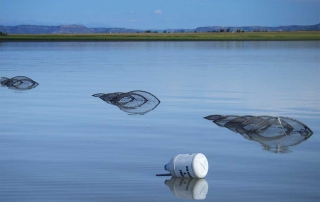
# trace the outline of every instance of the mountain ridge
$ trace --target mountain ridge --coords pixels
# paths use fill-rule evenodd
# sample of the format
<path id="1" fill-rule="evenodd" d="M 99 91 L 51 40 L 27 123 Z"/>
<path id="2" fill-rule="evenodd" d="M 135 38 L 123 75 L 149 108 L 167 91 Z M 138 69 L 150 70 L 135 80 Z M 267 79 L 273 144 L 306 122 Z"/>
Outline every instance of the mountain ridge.
<path id="1" fill-rule="evenodd" d="M 110 33 L 126 33 L 147 32 L 145 31 L 154 32 L 179 32 L 177 33 L 186 32 L 190 33 L 193 32 L 217 32 L 226 31 L 231 32 L 240 31 L 251 32 L 258 31 L 256 32 L 265 31 L 269 31 L 273 32 L 280 31 L 320 31 L 320 23 L 313 25 L 298 25 L 278 26 L 274 27 L 270 26 L 210 26 L 198 27 L 194 29 L 151 29 L 147 30 L 143 29 L 114 28 L 89 28 L 83 25 L 71 24 L 61 25 L 57 26 L 35 25 L 28 25 L 6 26 L 0 25 L 0 30 L 2 33 L 13 34 L 87 34 Z"/>

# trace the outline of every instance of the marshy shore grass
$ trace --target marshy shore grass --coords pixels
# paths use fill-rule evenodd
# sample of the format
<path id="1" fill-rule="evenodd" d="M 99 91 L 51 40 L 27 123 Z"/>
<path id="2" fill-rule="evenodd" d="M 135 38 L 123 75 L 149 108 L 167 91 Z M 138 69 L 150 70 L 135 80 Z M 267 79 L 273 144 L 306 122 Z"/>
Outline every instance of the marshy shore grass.
<path id="1" fill-rule="evenodd" d="M 0 42 L 31 41 L 292 41 L 315 40 L 320 40 L 320 31 L 302 31 L 300 32 L 256 32 L 234 33 L 226 33 L 228 32 L 220 33 L 129 33 L 95 34 L 10 34 L 6 36 L 0 36 Z"/>

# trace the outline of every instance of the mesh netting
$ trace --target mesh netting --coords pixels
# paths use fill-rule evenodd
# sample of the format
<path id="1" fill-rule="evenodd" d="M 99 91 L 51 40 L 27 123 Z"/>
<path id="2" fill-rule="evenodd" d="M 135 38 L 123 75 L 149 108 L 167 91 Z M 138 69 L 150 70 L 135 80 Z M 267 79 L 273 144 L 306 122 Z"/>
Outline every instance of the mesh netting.
<path id="1" fill-rule="evenodd" d="M 0 80 L 1 86 L 4 87 L 4 86 L 10 88 L 8 89 L 23 90 L 28 90 L 37 87 L 39 84 L 31 79 L 27 77 L 23 76 L 17 76 L 10 79 L 5 77 L 1 77 Z"/>
<path id="2" fill-rule="evenodd" d="M 155 109 L 160 103 L 160 100 L 152 94 L 148 92 L 139 90 L 134 90 L 136 91 L 125 92 L 127 93 L 118 92 L 106 94 L 101 93 L 95 94 L 92 96 L 101 98 L 104 101 L 110 104 L 118 106 L 120 109 L 130 114 L 144 114 L 150 111 Z"/>
<path id="3" fill-rule="evenodd" d="M 212 115 L 204 118 L 212 121 L 216 124 L 221 127 L 225 127 L 232 131 L 240 134 L 247 139 L 257 141 L 263 145 L 265 149 L 276 152 L 287 152 L 289 151 L 287 147 L 291 146 L 296 145 L 309 138 L 313 134 L 312 130 L 302 123 L 294 119 L 287 117 L 256 116 L 241 116 L 229 115 L 225 116 L 219 115 Z"/>

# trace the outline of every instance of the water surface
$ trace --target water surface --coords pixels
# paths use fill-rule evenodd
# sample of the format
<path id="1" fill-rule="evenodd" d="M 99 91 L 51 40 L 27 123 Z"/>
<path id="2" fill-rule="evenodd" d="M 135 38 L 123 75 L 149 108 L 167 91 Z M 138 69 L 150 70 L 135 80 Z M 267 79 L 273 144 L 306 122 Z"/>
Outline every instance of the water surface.
<path id="1" fill-rule="evenodd" d="M 24 91 L 0 87 L 0 201 L 177 201 L 192 196 L 188 189 L 171 189 L 180 182 L 196 186 L 197 181 L 180 181 L 166 177 L 155 177 L 156 173 L 165 173 L 163 167 L 175 154 L 200 152 L 206 155 L 209 162 L 209 172 L 205 179 L 208 186 L 205 201 L 319 201 L 320 159 L 319 147 L 320 117 L 319 93 L 320 43 L 316 41 L 303 42 L 74 42 L 0 43 L 0 77 L 27 76 L 40 84 L 34 88 Z M 204 117 L 215 114 L 220 115 L 290 117 L 303 123 L 313 131 L 312 137 L 279 153 L 264 148 L 259 142 L 246 139 L 239 134 L 208 121 Z M 161 101 L 155 108 L 142 115 L 128 113 L 119 107 L 92 96 L 98 93 L 130 92 L 134 90 L 147 91 Z"/>

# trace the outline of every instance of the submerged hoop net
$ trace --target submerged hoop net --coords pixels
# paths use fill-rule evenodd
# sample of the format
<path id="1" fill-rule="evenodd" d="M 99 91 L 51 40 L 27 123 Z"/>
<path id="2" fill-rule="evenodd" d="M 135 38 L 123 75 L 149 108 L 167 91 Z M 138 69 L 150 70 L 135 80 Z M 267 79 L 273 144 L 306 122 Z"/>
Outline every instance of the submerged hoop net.
<path id="1" fill-rule="evenodd" d="M 259 142 L 263 145 L 265 149 L 279 153 L 280 152 L 289 152 L 288 147 L 291 146 L 296 145 L 309 138 L 313 134 L 312 130 L 302 123 L 294 119 L 287 117 L 256 116 L 243 116 L 229 115 L 225 116 L 219 115 L 211 115 L 204 118 L 208 120 L 212 120 L 216 124 L 221 127 L 225 127 L 232 131 L 240 134 L 247 139 L 252 140 Z"/>
<path id="2" fill-rule="evenodd" d="M 144 114 L 150 111 L 155 109 L 160 103 L 160 100 L 152 94 L 148 92 L 139 90 L 134 90 L 136 91 L 125 92 L 127 93 L 118 92 L 106 94 L 100 93 L 92 95 L 95 97 L 98 97 L 104 101 L 110 104 L 117 106 L 122 110 L 130 114 Z"/>
<path id="3" fill-rule="evenodd" d="M 9 88 L 9 89 L 22 90 L 27 90 L 32 89 L 38 86 L 39 84 L 33 80 L 25 76 L 17 76 L 10 79 L 5 77 L 1 77 L 0 80 L 1 86 L 5 86 Z"/>

